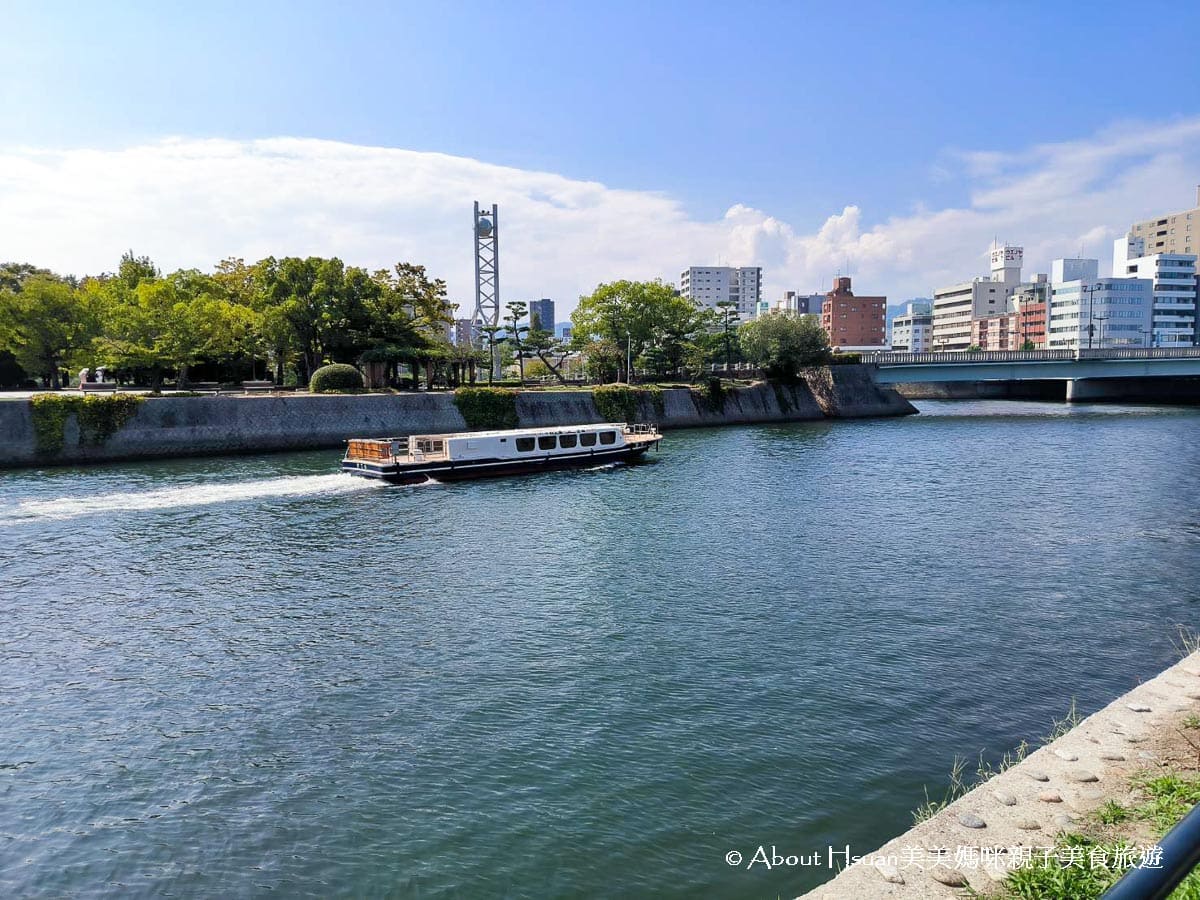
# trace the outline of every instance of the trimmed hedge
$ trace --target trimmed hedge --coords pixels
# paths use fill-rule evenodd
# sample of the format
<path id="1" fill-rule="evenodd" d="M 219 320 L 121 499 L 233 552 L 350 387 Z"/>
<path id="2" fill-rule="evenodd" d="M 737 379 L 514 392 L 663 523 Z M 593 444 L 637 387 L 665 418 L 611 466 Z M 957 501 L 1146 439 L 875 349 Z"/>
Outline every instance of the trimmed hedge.
<path id="1" fill-rule="evenodd" d="M 365 383 L 362 373 L 352 365 L 344 364 L 331 364 L 319 368 L 314 372 L 310 380 L 309 391 L 313 393 L 351 393 L 362 391 L 365 387 Z"/>
<path id="2" fill-rule="evenodd" d="M 65 445 L 64 426 L 71 415 L 75 416 L 79 425 L 79 446 L 102 446 L 132 418 L 143 401 L 141 396 L 126 394 L 115 394 L 104 396 L 78 396 L 55 394 L 36 394 L 31 399 L 32 417 L 36 448 L 40 454 L 55 455 L 61 453 Z"/>
<path id="3" fill-rule="evenodd" d="M 503 430 L 517 428 L 519 422 L 516 406 L 516 392 L 500 388 L 478 387 L 460 387 L 454 391 L 454 402 L 470 430 Z"/>

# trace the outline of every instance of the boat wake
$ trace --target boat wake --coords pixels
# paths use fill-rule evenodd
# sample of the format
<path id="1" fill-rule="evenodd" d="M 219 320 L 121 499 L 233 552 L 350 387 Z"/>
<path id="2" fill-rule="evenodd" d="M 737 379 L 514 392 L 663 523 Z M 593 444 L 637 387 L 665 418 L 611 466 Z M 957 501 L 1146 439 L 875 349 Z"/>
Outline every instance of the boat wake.
<path id="1" fill-rule="evenodd" d="M 308 476 L 290 476 L 251 481 L 213 484 L 200 484 L 132 492 L 21 501 L 12 506 L 0 507 L 0 524 L 41 519 L 60 520 L 117 512 L 150 511 L 286 497 L 347 494 L 380 488 L 380 484 L 365 480 L 348 478 L 339 473 Z"/>

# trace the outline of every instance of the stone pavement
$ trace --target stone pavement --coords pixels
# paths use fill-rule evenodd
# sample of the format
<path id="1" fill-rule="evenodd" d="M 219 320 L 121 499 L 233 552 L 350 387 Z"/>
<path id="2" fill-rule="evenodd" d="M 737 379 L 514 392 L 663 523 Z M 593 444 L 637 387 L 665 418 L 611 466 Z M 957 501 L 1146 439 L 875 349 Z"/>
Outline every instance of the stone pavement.
<path id="1" fill-rule="evenodd" d="M 1125 801 L 1129 777 L 1158 763 L 1158 750 L 1165 734 L 1174 735 L 1186 714 L 1200 712 L 1200 651 L 1130 691 L 1053 742 L 1029 754 L 1027 758 L 970 791 L 931 818 L 867 855 L 855 847 L 850 852 L 871 857 L 842 871 L 834 879 L 804 895 L 807 900 L 865 900 L 869 898 L 946 898 L 964 895 L 966 885 L 979 892 L 993 891 L 1024 854 L 1053 846 L 1058 832 L 1077 830 L 1077 823 L 1110 799 Z"/>

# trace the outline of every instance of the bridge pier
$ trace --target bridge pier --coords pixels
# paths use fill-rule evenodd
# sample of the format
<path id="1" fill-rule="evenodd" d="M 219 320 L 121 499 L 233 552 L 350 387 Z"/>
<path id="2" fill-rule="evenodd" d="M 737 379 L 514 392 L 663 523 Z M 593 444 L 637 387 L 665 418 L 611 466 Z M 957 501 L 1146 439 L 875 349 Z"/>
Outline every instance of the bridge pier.
<path id="1" fill-rule="evenodd" d="M 1085 402 L 1097 400 L 1113 399 L 1120 396 L 1120 392 L 1114 391 L 1113 385 L 1094 379 L 1071 379 L 1066 382 L 1066 402 Z"/>

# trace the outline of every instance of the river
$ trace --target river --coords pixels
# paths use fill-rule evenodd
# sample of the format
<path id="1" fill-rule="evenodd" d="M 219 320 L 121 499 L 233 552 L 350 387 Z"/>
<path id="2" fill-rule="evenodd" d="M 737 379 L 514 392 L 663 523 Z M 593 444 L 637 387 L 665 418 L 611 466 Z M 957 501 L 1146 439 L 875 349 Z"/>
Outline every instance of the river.
<path id="1" fill-rule="evenodd" d="M 8 896 L 386 896 L 409 897 L 792 896 L 828 878 L 827 847 L 866 852 L 908 826 L 925 790 L 939 794 L 955 757 L 994 753 L 1045 734 L 1073 701 L 1089 713 L 1177 658 L 1176 626 L 1200 626 L 1200 410 L 923 400 L 919 417 L 671 432 L 647 465 L 444 485 L 385 487 L 339 474 L 333 452 L 181 460 L 0 473 L 0 892 Z M 820 865 L 730 867 L 730 850 L 750 861 L 757 847 L 822 857 Z"/>

